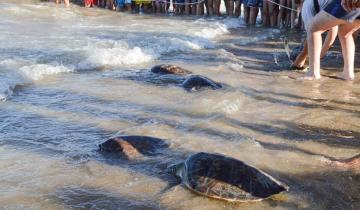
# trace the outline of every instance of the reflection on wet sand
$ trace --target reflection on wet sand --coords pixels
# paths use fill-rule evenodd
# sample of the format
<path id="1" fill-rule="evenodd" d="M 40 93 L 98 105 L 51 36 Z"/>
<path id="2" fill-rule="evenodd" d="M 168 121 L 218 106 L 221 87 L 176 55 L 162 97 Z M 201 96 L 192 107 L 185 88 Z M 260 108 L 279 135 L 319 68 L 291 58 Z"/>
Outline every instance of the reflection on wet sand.
<path id="1" fill-rule="evenodd" d="M 316 82 L 297 81 L 289 78 L 299 76 L 303 73 L 288 71 L 289 62 L 283 48 L 282 36 L 288 36 L 291 48 L 299 44 L 300 33 L 258 28 L 233 28 L 211 40 L 204 35 L 217 32 L 229 22 L 238 21 L 234 19 L 187 19 L 117 15 L 95 10 L 85 10 L 75 7 L 70 10 L 56 10 L 50 5 L 41 5 L 0 3 L 2 13 L 0 41 L 4 44 L 0 46 L 1 84 L 7 84 L 5 78 L 12 79 L 8 85 L 19 84 L 5 101 L 0 104 L 0 206 L 6 209 L 104 209 L 338 209 L 360 209 L 360 178 L 358 168 L 346 169 L 329 165 L 326 160 L 346 160 L 360 153 L 360 130 L 359 121 L 360 89 L 358 72 L 354 82 L 345 82 L 328 77 Z M 197 152 L 218 153 L 241 160 L 267 172 L 291 187 L 283 199 L 272 199 L 256 203 L 236 204 L 214 200 L 191 193 L 175 179 L 161 172 L 170 164 L 178 163 Z M 112 137 L 126 135 L 152 136 L 164 140 L 167 146 L 161 153 L 132 161 L 98 152 L 97 145 Z M 206 90 L 190 94 L 182 89 L 171 85 L 166 85 L 166 81 L 179 82 L 178 78 L 165 78 L 157 80 L 152 77 L 143 77 L 151 67 L 160 63 L 171 63 L 230 86 L 218 91 Z M 335 47 L 323 62 L 324 74 L 330 76 L 341 70 L 339 48 Z M 45 63 L 49 72 L 37 72 Z M 24 74 L 30 77 L 24 80 L 18 78 Z M 23 70 L 10 77 L 18 68 Z M 133 63 L 123 62 L 126 57 Z M 360 65 L 360 59 L 356 59 L 356 65 Z M 48 36 L 49 31 L 56 35 Z M 276 53 L 277 63 L 273 61 Z"/>

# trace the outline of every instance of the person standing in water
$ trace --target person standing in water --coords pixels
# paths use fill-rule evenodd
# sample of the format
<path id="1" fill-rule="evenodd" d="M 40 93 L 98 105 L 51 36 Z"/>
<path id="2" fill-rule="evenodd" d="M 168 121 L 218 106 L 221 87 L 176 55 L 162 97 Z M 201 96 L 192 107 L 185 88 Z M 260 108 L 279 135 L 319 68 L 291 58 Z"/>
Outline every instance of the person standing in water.
<path id="1" fill-rule="evenodd" d="M 329 4 L 330 0 L 306 0 L 303 5 L 302 10 L 302 19 L 304 23 L 305 29 L 308 33 L 311 22 L 315 15 L 325 8 L 325 7 Z M 320 57 L 323 58 L 326 54 L 334 42 L 337 36 L 338 30 L 338 26 L 334 26 L 329 30 L 322 48 Z M 296 58 L 291 68 L 296 70 L 300 70 L 305 69 L 305 63 L 308 56 L 308 48 L 306 40 L 303 45 L 303 49 L 302 50 Z"/>
<path id="2" fill-rule="evenodd" d="M 237 18 L 241 16 L 241 12 L 243 0 L 235 0 L 235 7 L 234 16 Z"/>
<path id="3" fill-rule="evenodd" d="M 226 10 L 226 15 L 229 17 L 233 17 L 234 15 L 234 0 L 224 0 L 224 2 Z"/>
<path id="4" fill-rule="evenodd" d="M 302 78 L 303 79 L 315 80 L 321 78 L 320 71 L 320 57 L 322 46 L 321 34 L 335 26 L 339 26 L 338 36 L 341 44 L 344 63 L 343 72 L 338 77 L 345 80 L 354 80 L 354 69 L 355 47 L 353 33 L 360 28 L 360 0 L 331 0 L 328 6 L 317 14 L 312 21 L 307 34 L 307 38 L 309 55 L 309 74 Z"/>
<path id="5" fill-rule="evenodd" d="M 209 17 L 213 16 L 214 12 L 214 8 L 213 7 L 214 5 L 213 0 L 205 0 L 206 13 L 208 17 L 209 15 Z"/>
<path id="6" fill-rule="evenodd" d="M 96 3 L 96 0 L 84 0 L 84 6 L 87 8 L 94 7 L 92 6 L 96 5 L 97 1 Z"/>
<path id="7" fill-rule="evenodd" d="M 66 7 L 69 7 L 70 3 L 69 4 L 69 0 L 64 0 L 64 3 Z M 56 0 L 56 4 L 61 4 L 61 0 Z"/>
<path id="8" fill-rule="evenodd" d="M 278 1 L 271 2 L 267 0 L 264 0 L 263 3 L 263 20 L 262 25 L 266 27 L 266 26 L 270 26 L 273 27 L 277 26 L 277 21 L 279 9 L 279 6 L 273 3 L 278 3 Z"/>

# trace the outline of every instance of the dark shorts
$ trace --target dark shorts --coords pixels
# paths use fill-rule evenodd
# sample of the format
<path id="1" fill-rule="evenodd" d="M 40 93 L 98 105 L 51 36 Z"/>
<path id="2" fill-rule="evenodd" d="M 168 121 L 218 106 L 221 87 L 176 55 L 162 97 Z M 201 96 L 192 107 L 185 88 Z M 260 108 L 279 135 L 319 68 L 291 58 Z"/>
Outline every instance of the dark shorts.
<path id="1" fill-rule="evenodd" d="M 352 22 L 356 19 L 360 19 L 360 8 L 357 8 L 357 9 L 350 12 L 348 12 L 343 8 L 341 4 L 341 0 L 332 0 L 324 10 L 324 11 L 328 13 L 334 17 L 340 19 L 342 19 L 348 22 Z"/>
<path id="2" fill-rule="evenodd" d="M 181 4 L 185 3 L 185 0 L 175 0 L 176 3 Z M 180 6 L 181 6 L 181 5 L 180 4 Z"/>
<path id="3" fill-rule="evenodd" d="M 263 5 L 263 0 L 243 0 L 244 5 L 250 7 L 262 7 Z"/>
<path id="4" fill-rule="evenodd" d="M 241 2 L 239 3 L 242 3 L 246 1 L 247 0 L 234 0 L 234 2 L 239 1 Z M 226 1 L 230 1 L 228 0 L 223 0 Z"/>

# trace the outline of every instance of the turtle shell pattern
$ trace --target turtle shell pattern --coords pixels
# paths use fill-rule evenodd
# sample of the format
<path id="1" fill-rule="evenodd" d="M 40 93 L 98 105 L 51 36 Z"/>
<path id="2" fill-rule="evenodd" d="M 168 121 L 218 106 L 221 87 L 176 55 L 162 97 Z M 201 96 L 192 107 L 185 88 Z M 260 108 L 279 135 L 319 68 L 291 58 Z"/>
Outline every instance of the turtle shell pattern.
<path id="1" fill-rule="evenodd" d="M 198 153 L 189 157 L 185 162 L 184 171 L 185 169 L 184 177 L 182 177 L 183 182 L 187 187 L 196 192 L 209 197 L 231 201 L 245 202 L 248 201 L 258 201 L 286 190 L 288 188 L 282 184 L 263 172 L 236 159 L 217 154 L 202 153 Z"/>
<path id="2" fill-rule="evenodd" d="M 180 67 L 172 65 L 164 64 L 160 65 L 157 65 L 153 67 L 152 66 L 151 72 L 155 73 L 164 74 L 170 74 L 183 75 L 189 74 L 193 73 L 189 71 Z"/>
<path id="3" fill-rule="evenodd" d="M 222 88 L 222 85 L 213 81 L 210 79 L 206 77 L 199 75 L 192 75 L 182 83 L 182 87 L 183 87 L 188 90 L 198 90 L 205 87 L 213 89 L 218 89 Z"/>
<path id="4" fill-rule="evenodd" d="M 101 144 L 99 146 L 100 151 L 123 154 L 126 158 L 131 159 L 138 157 L 145 156 L 154 156 L 158 154 L 161 149 L 165 149 L 169 146 L 164 140 L 157 138 L 145 136 L 117 136 L 119 137 L 112 138 Z"/>

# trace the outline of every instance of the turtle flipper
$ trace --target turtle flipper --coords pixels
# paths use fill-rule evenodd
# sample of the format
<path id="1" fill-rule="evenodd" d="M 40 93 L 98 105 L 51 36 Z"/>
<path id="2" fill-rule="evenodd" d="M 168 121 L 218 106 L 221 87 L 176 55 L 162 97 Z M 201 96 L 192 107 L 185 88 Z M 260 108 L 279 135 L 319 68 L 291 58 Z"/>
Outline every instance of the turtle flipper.
<path id="1" fill-rule="evenodd" d="M 166 187 L 161 190 L 158 194 L 163 194 L 167 192 L 174 187 L 179 185 L 181 182 L 181 180 L 179 179 L 171 179 L 173 180 L 168 180 L 167 185 Z"/>

